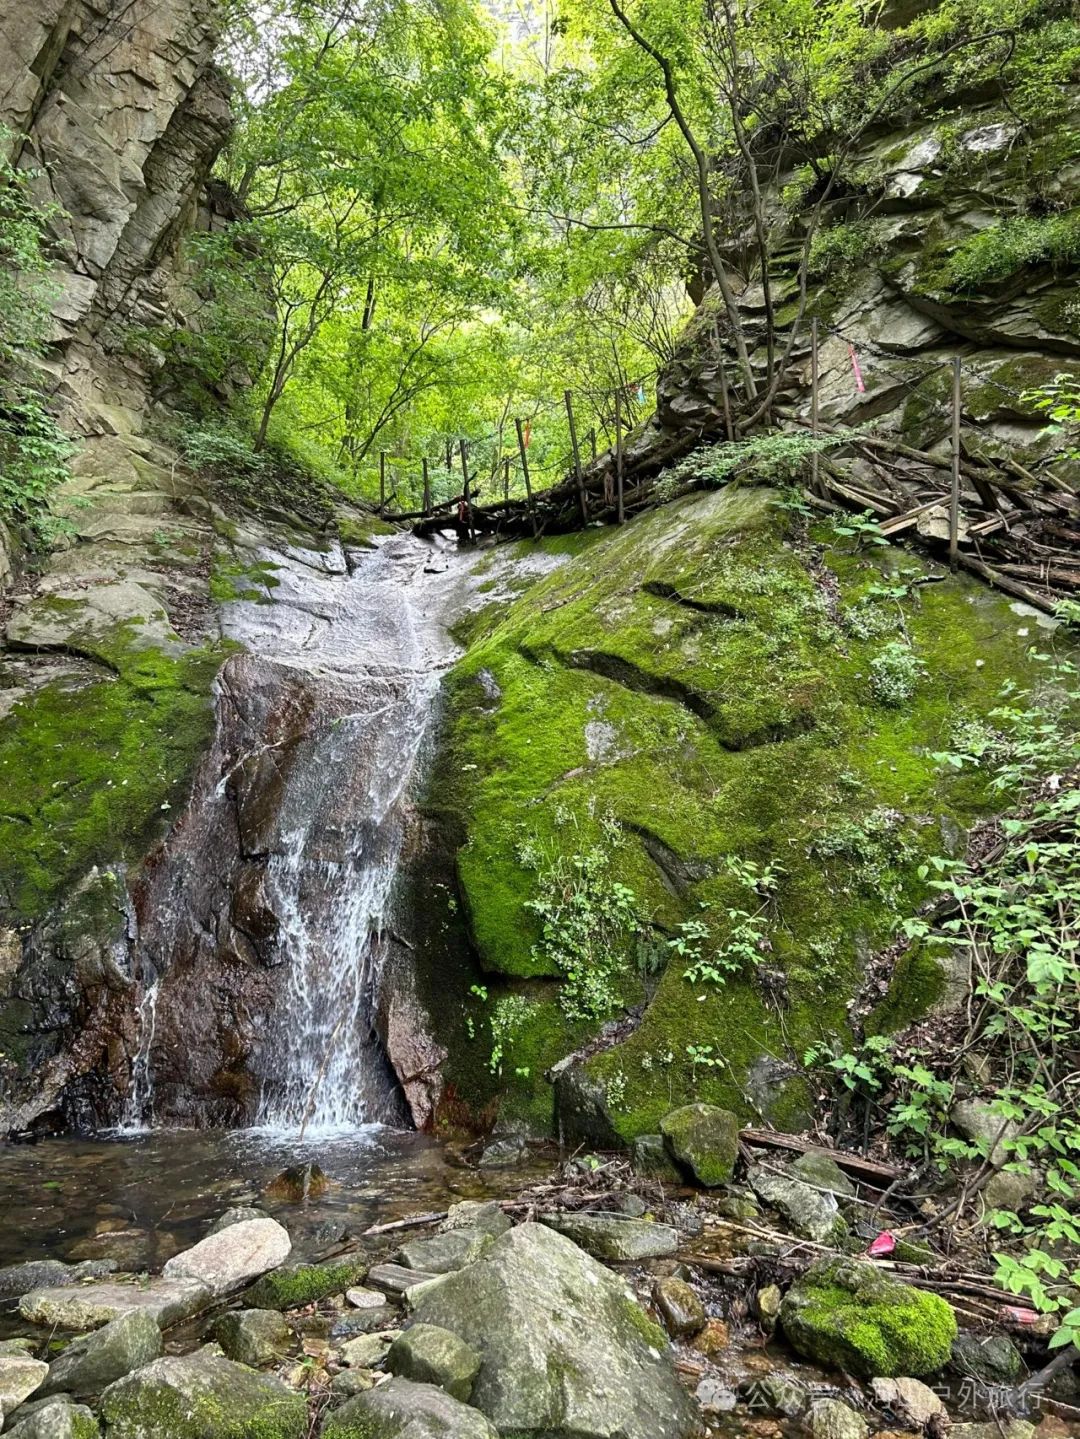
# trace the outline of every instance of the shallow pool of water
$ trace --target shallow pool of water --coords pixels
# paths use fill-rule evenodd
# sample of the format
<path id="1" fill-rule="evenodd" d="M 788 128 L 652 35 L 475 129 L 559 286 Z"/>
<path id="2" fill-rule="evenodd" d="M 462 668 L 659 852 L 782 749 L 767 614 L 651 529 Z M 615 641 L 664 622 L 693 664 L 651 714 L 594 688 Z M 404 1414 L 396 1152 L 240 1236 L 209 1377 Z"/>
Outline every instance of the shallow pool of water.
<path id="1" fill-rule="evenodd" d="M 156 1270 L 174 1253 L 201 1238 L 208 1222 L 235 1204 L 256 1204 L 287 1222 L 297 1248 L 325 1248 L 335 1228 L 356 1236 L 370 1225 L 442 1208 L 462 1197 L 506 1197 L 551 1171 L 552 1154 L 538 1153 L 511 1171 L 480 1170 L 467 1163 L 460 1149 L 421 1135 L 371 1127 L 344 1134 L 298 1140 L 256 1130 L 222 1131 L 165 1130 L 110 1138 L 56 1138 L 30 1144 L 0 1144 L 0 1266 L 28 1259 L 114 1258 L 119 1269 Z M 266 1185 L 286 1167 L 316 1162 L 330 1181 L 326 1194 L 297 1203 L 263 1194 Z"/>

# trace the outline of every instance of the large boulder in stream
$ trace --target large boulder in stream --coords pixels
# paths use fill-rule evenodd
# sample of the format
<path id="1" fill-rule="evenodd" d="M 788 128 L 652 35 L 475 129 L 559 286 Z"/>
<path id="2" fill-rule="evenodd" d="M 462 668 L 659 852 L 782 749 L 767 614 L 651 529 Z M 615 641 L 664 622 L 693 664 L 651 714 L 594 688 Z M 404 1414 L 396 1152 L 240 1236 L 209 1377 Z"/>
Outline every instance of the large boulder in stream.
<path id="1" fill-rule="evenodd" d="M 216 1297 L 229 1293 L 282 1264 L 291 1252 L 291 1242 L 288 1230 L 271 1218 L 256 1218 L 238 1222 L 206 1237 L 192 1248 L 172 1258 L 165 1264 L 163 1272 L 166 1277 L 190 1279 L 202 1284 Z"/>
<path id="2" fill-rule="evenodd" d="M 116 1266 L 112 1260 L 93 1260 L 70 1265 L 58 1260 L 44 1259 L 26 1261 L 0 1269 L 0 1299 L 17 1297 L 36 1289 L 75 1284 L 87 1279 L 96 1279 L 114 1271 Z"/>
<path id="3" fill-rule="evenodd" d="M 258 1373 L 205 1348 L 187 1355 L 163 1357 L 111 1385 L 102 1396 L 102 1413 L 107 1423 L 109 1439 L 241 1439 L 306 1439 L 308 1432 L 307 1400 L 275 1378 Z"/>
<path id="4" fill-rule="evenodd" d="M 414 1320 L 454 1332 L 482 1357 L 471 1400 L 504 1434 L 557 1434 L 562 1439 L 677 1439 L 696 1432 L 697 1415 L 665 1354 L 667 1342 L 663 1332 L 646 1317 L 623 1282 L 568 1239 L 545 1226 L 527 1222 L 499 1238 L 487 1254 L 468 1267 L 429 1284 L 411 1297 Z"/>
<path id="5" fill-rule="evenodd" d="M 798 1353 L 823 1365 L 866 1378 L 882 1376 L 922 1376 L 939 1370 L 948 1362 L 958 1330 L 955 1315 L 946 1300 L 892 1278 L 869 1263 L 841 1258 L 823 1260 L 811 1267 L 786 1294 L 779 1314 L 784 1335 Z"/>

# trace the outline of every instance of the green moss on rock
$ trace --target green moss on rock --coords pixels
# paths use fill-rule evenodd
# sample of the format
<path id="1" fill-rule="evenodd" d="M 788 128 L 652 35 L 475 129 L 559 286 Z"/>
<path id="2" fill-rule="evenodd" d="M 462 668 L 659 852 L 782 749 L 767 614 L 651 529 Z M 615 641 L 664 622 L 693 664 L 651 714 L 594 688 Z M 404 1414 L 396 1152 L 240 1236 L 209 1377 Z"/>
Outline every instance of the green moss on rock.
<path id="1" fill-rule="evenodd" d="M 605 1094 L 613 1128 L 625 1139 L 656 1131 L 666 1111 L 695 1099 L 784 1127 L 799 1127 L 809 1100 L 799 1061 L 810 1046 L 849 1038 L 847 1011 L 870 955 L 892 940 L 894 915 L 917 905 L 928 893 L 918 865 L 961 835 L 993 802 L 980 775 L 941 767 L 932 754 L 948 748 L 956 718 L 988 715 L 1005 680 L 1032 682 L 1023 625 L 1003 597 L 901 550 L 855 552 L 825 527 L 803 538 L 767 488 L 732 488 L 675 504 L 570 547 L 557 568 L 469 631 L 467 652 L 448 678 L 443 744 L 428 803 L 461 838 L 456 873 L 472 942 L 492 997 L 527 979 L 551 992 L 536 1018 L 545 1033 L 524 1061 L 514 1053 L 498 1078 L 510 1106 L 538 1121 L 537 1070 L 624 1007 L 646 1005 L 639 1027 L 582 1061 Z M 545 931 L 532 902 L 558 894 L 582 856 L 603 852 L 603 881 L 633 890 L 639 927 L 601 948 L 605 974 L 594 1012 L 565 1034 L 556 1020 L 558 984 L 573 963 Z M 727 968 L 723 982 L 686 977 L 699 958 L 709 963 L 732 938 L 731 911 L 757 912 L 762 903 L 730 860 L 780 866 L 755 960 Z M 901 623 L 925 677 L 902 705 L 882 706 L 872 692 L 870 662 Z M 853 611 L 876 622 L 856 629 L 842 618 Z M 684 925 L 706 928 L 688 947 Z"/>
<path id="2" fill-rule="evenodd" d="M 211 685 L 227 651 L 213 645 L 176 655 L 135 645 L 125 626 L 97 644 L 112 673 L 84 684 L 57 680 L 16 703 L 0 725 L 0 901 L 18 921 L 39 915 L 77 878 L 93 866 L 140 858 L 186 796 L 194 766 L 212 731 Z"/>
<path id="3" fill-rule="evenodd" d="M 659 1122 L 668 1152 L 676 1162 L 688 1169 L 696 1180 L 707 1187 L 719 1187 L 731 1181 L 738 1153 L 738 1118 L 729 1111 L 703 1104 L 691 1104 L 669 1113 Z"/>
<path id="4" fill-rule="evenodd" d="M 261 1277 L 244 1295 L 244 1303 L 247 1308 L 283 1311 L 305 1305 L 331 1295 L 343 1293 L 349 1286 L 360 1282 L 367 1273 L 367 1265 L 363 1260 L 351 1257 L 336 1262 L 284 1266 Z"/>
<path id="5" fill-rule="evenodd" d="M 892 1279 L 868 1263 L 845 1259 L 830 1259 L 813 1266 L 788 1292 L 781 1307 L 780 1320 L 785 1337 L 800 1354 L 815 1361 L 865 1378 L 905 1375 L 922 1376 L 938 1371 L 949 1361 L 952 1343 L 958 1332 L 954 1311 L 942 1298 Z"/>
<path id="6" fill-rule="evenodd" d="M 302 1439 L 309 1431 L 306 1399 L 280 1382 L 204 1349 L 189 1355 L 161 1358 L 111 1385 L 102 1397 L 102 1411 L 112 1439 Z"/>

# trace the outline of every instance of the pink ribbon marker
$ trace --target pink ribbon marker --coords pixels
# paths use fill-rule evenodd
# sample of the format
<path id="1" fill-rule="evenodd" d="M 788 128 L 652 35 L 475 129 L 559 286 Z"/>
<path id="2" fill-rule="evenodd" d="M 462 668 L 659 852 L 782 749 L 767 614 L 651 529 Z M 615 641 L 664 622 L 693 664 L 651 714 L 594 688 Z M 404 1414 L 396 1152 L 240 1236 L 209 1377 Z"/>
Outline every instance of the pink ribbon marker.
<path id="1" fill-rule="evenodd" d="M 865 386 L 859 365 L 854 345 L 849 342 L 848 349 L 851 363 L 858 392 L 865 393 Z"/>
<path id="2" fill-rule="evenodd" d="M 869 1257 L 882 1257 L 894 1253 L 896 1246 L 896 1237 L 889 1231 L 884 1231 L 876 1236 L 866 1251 Z"/>

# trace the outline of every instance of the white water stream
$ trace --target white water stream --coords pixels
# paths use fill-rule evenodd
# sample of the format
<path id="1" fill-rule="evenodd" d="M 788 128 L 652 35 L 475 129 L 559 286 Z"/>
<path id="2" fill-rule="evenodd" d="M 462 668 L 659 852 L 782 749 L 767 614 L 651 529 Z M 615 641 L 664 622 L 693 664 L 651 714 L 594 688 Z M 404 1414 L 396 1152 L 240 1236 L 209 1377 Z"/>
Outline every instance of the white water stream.
<path id="1" fill-rule="evenodd" d="M 326 574 L 324 558 L 293 551 L 278 572 L 273 605 L 230 605 L 227 631 L 260 657 L 303 672 L 317 699 L 302 759 L 288 769 L 278 806 L 276 840 L 266 863 L 265 893 L 280 925 L 277 944 L 283 979 L 263 1050 L 258 1124 L 273 1129 L 331 1133 L 398 1116 L 396 1093 L 372 1025 L 383 954 L 381 943 L 403 838 L 403 806 L 432 717 L 441 675 L 456 654 L 444 624 L 454 583 L 451 567 L 464 571 L 460 556 L 440 553 L 404 535 L 359 558 L 354 574 Z M 280 564 L 280 558 L 266 552 L 259 557 Z"/>
<path id="2" fill-rule="evenodd" d="M 352 554 L 352 574 L 337 546 L 325 553 L 251 544 L 250 560 L 273 568 L 272 602 L 234 601 L 223 606 L 223 633 L 240 643 L 249 658 L 223 675 L 219 685 L 217 739 L 204 769 L 209 775 L 180 828 L 170 881 L 159 893 L 137 1011 L 138 1045 L 125 1119 L 129 1131 L 154 1125 L 155 1015 L 158 1045 L 177 1045 L 162 1030 L 162 992 L 183 979 L 181 933 L 218 946 L 220 914 L 193 913 L 192 896 L 217 858 L 228 814 L 239 813 L 243 864 L 259 869 L 262 900 L 276 930 L 261 970 L 252 972 L 251 1008 L 261 1028 L 251 1066 L 259 1087 L 254 1124 L 276 1133 L 334 1134 L 378 1122 L 406 1122 L 402 1100 L 373 1027 L 385 929 L 403 838 L 408 796 L 433 718 L 440 679 L 458 652 L 446 629 L 467 595 L 467 575 L 477 556 L 435 548 L 404 534 L 386 539 L 377 550 Z M 169 1000 L 170 1034 L 176 1035 L 177 1000 Z M 267 985 L 273 997 L 265 1016 Z"/>

